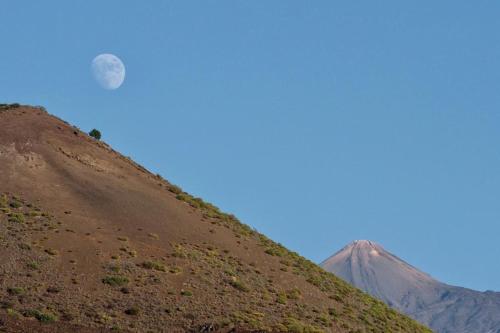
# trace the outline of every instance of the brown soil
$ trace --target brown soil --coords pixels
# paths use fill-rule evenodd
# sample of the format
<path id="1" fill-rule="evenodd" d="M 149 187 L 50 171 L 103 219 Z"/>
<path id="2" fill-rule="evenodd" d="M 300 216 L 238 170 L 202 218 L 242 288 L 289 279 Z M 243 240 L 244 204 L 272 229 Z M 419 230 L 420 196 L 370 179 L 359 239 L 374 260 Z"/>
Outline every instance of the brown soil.
<path id="1" fill-rule="evenodd" d="M 294 253 L 290 252 L 239 222 L 235 217 L 221 213 L 213 206 L 191 196 L 77 129 L 36 107 L 0 108 L 0 294 L 2 319 L 0 329 L 9 332 L 100 332 L 104 329 L 138 332 L 197 332 L 247 330 L 252 331 L 333 332 L 430 332 Z"/>

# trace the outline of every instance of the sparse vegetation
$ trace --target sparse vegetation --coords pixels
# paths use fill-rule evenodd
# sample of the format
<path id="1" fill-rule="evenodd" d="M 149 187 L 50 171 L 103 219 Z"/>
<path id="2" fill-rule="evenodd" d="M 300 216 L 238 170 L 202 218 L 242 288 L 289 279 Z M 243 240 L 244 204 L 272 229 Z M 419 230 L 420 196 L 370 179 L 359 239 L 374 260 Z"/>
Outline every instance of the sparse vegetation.
<path id="1" fill-rule="evenodd" d="M 299 320 L 293 317 L 288 317 L 284 320 L 283 324 L 285 328 L 286 326 L 287 332 L 294 333 L 322 333 L 325 331 L 315 326 L 305 324 L 303 323 Z"/>
<path id="2" fill-rule="evenodd" d="M 8 199 L 7 195 L 3 194 L 1 195 L 0 196 L 0 208 L 6 208 L 8 204 Z"/>
<path id="3" fill-rule="evenodd" d="M 150 261 L 146 261 L 141 264 L 141 268 L 142 267 L 146 269 L 155 270 L 165 272 L 166 270 L 165 266 L 162 264 L 158 262 Z"/>
<path id="4" fill-rule="evenodd" d="M 297 300 L 301 298 L 301 293 L 300 289 L 296 288 L 294 288 L 292 289 L 287 291 L 286 295 L 288 299 Z"/>
<path id="5" fill-rule="evenodd" d="M 193 293 L 189 290 L 181 290 L 181 294 L 182 296 L 186 296 L 188 297 L 193 296 Z"/>
<path id="6" fill-rule="evenodd" d="M 7 292 L 11 295 L 17 295 L 17 296 L 25 294 L 25 292 L 24 288 L 18 287 L 11 287 L 7 289 Z"/>
<path id="7" fill-rule="evenodd" d="M 46 323 L 57 321 L 57 316 L 51 313 L 37 310 L 27 310 L 22 314 L 27 317 L 33 317 L 37 319 L 37 320 L 41 322 Z"/>
<path id="8" fill-rule="evenodd" d="M 126 247 L 122 247 L 121 246 L 120 251 L 122 251 L 126 253 L 131 257 L 137 257 L 137 251 L 136 251 L 132 249 L 130 249 Z"/>
<path id="9" fill-rule="evenodd" d="M 180 267 L 176 266 L 172 266 L 171 268 L 170 266 L 169 272 L 173 274 L 178 274 L 182 272 L 182 269 Z"/>
<path id="10" fill-rule="evenodd" d="M 21 105 L 18 103 L 13 103 L 11 104 L 0 104 L 0 112 L 9 110 L 10 109 L 15 109 L 20 107 Z"/>
<path id="11" fill-rule="evenodd" d="M 283 305 L 287 304 L 287 296 L 285 292 L 279 292 L 277 296 L 276 302 Z"/>
<path id="12" fill-rule="evenodd" d="M 19 208 L 23 206 L 22 202 L 17 199 L 18 198 L 13 198 L 10 202 L 10 204 L 9 202 L 10 207 L 15 208 Z"/>
<path id="13" fill-rule="evenodd" d="M 25 222 L 25 218 L 23 214 L 21 213 L 10 213 L 9 218 L 9 222 L 18 223 L 23 223 Z"/>
<path id="14" fill-rule="evenodd" d="M 249 287 L 240 280 L 239 280 L 235 278 L 229 282 L 229 284 L 238 290 L 243 291 L 241 292 L 246 292 L 250 291 Z"/>
<path id="15" fill-rule="evenodd" d="M 9 316 L 16 317 L 16 318 L 21 317 L 21 314 L 16 310 L 12 308 L 7 308 L 6 311 Z"/>
<path id="16" fill-rule="evenodd" d="M 109 270 L 115 273 L 121 272 L 120 271 L 120 266 L 114 265 L 110 265 L 109 268 Z"/>
<path id="17" fill-rule="evenodd" d="M 201 210 L 203 214 L 204 218 L 213 219 L 218 220 L 218 222 L 227 227 L 231 229 L 237 234 L 243 236 L 250 236 L 256 234 L 249 226 L 242 223 L 232 214 L 223 213 L 219 208 L 210 203 L 204 201 L 200 198 L 195 197 L 186 192 L 183 192 L 181 188 L 175 185 L 169 184 L 168 190 L 176 195 L 176 199 L 183 201 L 190 205 L 192 207 Z"/>
<path id="18" fill-rule="evenodd" d="M 103 277 L 102 282 L 105 284 L 112 286 L 123 286 L 129 283 L 129 279 L 127 277 L 121 276 L 108 276 L 104 278 Z"/>
<path id="19" fill-rule="evenodd" d="M 33 261 L 31 263 L 30 261 L 27 265 L 27 267 L 33 270 L 37 270 L 41 267 L 40 266 L 37 262 Z"/>
<path id="20" fill-rule="evenodd" d="M 253 330 L 269 332 L 269 328 L 263 323 L 265 315 L 264 313 L 246 310 L 242 311 L 238 311 L 234 312 L 231 316 L 232 320 L 236 323 L 243 324 L 247 326 Z"/>

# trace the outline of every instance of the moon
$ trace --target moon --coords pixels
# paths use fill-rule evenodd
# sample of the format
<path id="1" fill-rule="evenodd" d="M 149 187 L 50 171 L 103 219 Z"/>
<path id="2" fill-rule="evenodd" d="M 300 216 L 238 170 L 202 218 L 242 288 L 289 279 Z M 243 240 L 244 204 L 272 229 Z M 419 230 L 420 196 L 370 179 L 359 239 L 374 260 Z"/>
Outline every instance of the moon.
<path id="1" fill-rule="evenodd" d="M 113 90 L 117 89 L 121 86 L 124 81 L 125 77 L 125 67 L 122 61 L 116 56 L 112 54 L 100 54 L 94 58 L 92 62 L 91 67 L 92 72 L 95 79 L 102 88 L 109 90 Z"/>

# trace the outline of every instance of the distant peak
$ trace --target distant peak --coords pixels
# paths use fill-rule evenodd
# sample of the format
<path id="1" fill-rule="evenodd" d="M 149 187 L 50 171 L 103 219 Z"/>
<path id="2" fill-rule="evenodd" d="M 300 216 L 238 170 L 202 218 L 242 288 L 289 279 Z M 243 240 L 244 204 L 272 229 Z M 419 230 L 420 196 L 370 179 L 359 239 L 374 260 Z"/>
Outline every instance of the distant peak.
<path id="1" fill-rule="evenodd" d="M 355 245 L 364 246 L 368 245 L 373 246 L 378 245 L 377 243 L 369 240 L 354 240 L 351 244 Z"/>
<path id="2" fill-rule="evenodd" d="M 337 273 L 348 281 L 353 281 L 362 278 L 366 280 L 364 283 L 370 280 L 365 274 L 377 274 L 380 276 L 385 276 L 390 273 L 402 277 L 407 280 L 418 281 L 427 281 L 437 282 L 427 274 L 422 272 L 386 250 L 376 242 L 368 240 L 355 240 L 327 259 L 320 264 L 322 267 L 331 272 Z M 381 281 L 372 281 L 373 283 L 377 284 Z"/>
<path id="3" fill-rule="evenodd" d="M 367 240 L 354 240 L 330 257 L 321 263 L 321 265 L 325 264 L 335 258 L 343 258 L 356 256 L 363 255 L 369 257 L 374 258 L 378 257 L 382 255 L 390 255 L 382 246 L 377 243 L 373 241 Z"/>
<path id="4" fill-rule="evenodd" d="M 372 249 L 383 250 L 383 247 L 377 243 L 373 241 L 367 240 L 355 240 L 346 246 L 344 249 L 354 249 L 352 248 L 361 249 L 365 249 L 367 250 Z"/>

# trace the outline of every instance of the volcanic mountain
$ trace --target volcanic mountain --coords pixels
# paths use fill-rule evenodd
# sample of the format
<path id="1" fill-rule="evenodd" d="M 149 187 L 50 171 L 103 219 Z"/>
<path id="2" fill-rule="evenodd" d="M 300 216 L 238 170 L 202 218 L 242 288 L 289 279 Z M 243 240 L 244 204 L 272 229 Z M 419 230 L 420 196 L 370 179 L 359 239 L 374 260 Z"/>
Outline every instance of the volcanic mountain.
<path id="1" fill-rule="evenodd" d="M 305 259 L 253 230 L 233 216 L 222 212 L 214 206 L 189 194 L 118 153 L 105 144 L 46 112 L 43 108 L 0 104 L 0 332 L 103 332 L 107 330 L 141 332 L 414 332 L 430 331 Z"/>
<path id="2" fill-rule="evenodd" d="M 435 332 L 444 333 L 500 333 L 500 293 L 490 292 L 481 292 L 459 287 L 451 286 L 438 281 L 385 250 L 379 245 L 370 241 L 361 240 L 351 243 L 320 264 L 326 270 L 332 272 L 351 284 L 378 298 L 397 310 L 407 314 L 411 317 L 432 328 Z"/>

